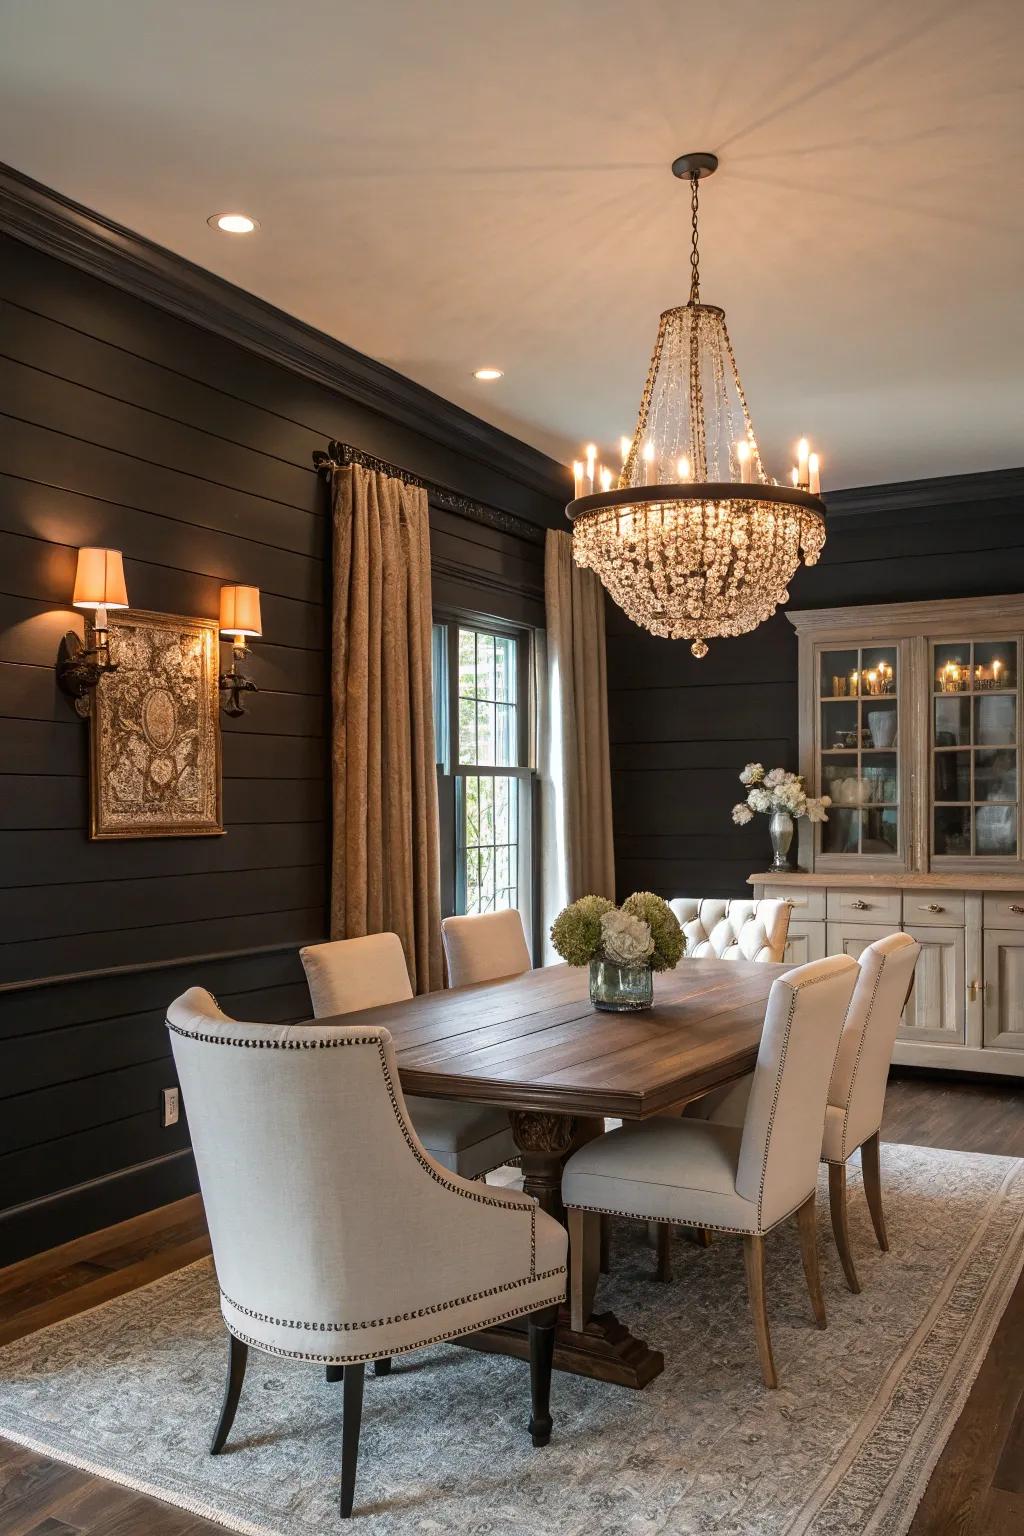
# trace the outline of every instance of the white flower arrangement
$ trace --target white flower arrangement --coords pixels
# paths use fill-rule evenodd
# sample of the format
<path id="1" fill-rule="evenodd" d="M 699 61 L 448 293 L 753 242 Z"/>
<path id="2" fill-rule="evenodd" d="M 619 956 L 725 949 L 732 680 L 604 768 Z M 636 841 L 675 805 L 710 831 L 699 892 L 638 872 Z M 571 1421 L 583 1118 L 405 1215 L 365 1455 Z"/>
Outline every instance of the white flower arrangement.
<path id="1" fill-rule="evenodd" d="M 795 819 L 806 817 L 811 823 L 828 821 L 827 810 L 832 804 L 830 796 L 813 797 L 806 794 L 801 777 L 780 767 L 766 771 L 761 763 L 748 763 L 739 775 L 740 782 L 748 789 L 746 800 L 735 805 L 732 810 L 733 823 L 743 826 L 752 821 L 755 813 L 770 814 L 777 810 L 785 811 Z"/>
<path id="2" fill-rule="evenodd" d="M 650 924 L 621 909 L 615 909 L 601 916 L 601 946 L 606 957 L 616 964 L 629 966 L 646 964 L 654 952 L 654 943 Z"/>

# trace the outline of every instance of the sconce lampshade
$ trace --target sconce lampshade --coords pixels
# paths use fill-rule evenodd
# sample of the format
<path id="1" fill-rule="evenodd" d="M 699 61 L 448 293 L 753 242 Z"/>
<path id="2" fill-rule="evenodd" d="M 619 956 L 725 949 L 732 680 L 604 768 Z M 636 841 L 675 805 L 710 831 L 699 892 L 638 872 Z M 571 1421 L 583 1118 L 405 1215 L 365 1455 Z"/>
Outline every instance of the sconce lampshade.
<path id="1" fill-rule="evenodd" d="M 74 606 L 85 609 L 115 608 L 120 609 L 129 607 L 123 567 L 122 553 L 117 550 L 97 548 L 79 548 L 73 602 Z"/>
<path id="2" fill-rule="evenodd" d="M 219 626 L 222 634 L 249 637 L 259 637 L 262 633 L 259 587 L 230 584 L 221 588 L 220 597 L 220 617 Z"/>

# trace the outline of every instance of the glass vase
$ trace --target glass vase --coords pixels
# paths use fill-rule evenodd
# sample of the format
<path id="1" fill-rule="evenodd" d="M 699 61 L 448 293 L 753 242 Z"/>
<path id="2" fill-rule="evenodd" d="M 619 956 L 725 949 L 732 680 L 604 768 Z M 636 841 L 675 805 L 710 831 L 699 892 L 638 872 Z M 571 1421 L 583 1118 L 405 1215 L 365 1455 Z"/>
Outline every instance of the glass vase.
<path id="1" fill-rule="evenodd" d="M 769 828 L 773 852 L 773 859 L 770 869 L 774 871 L 789 871 L 788 853 L 793 838 L 794 826 L 793 820 L 788 811 L 777 809 L 770 814 Z"/>
<path id="2" fill-rule="evenodd" d="M 653 1005 L 653 974 L 650 965 L 622 966 L 604 959 L 595 958 L 590 961 L 590 995 L 592 1006 L 600 1011 L 637 1011 L 649 1008 Z"/>

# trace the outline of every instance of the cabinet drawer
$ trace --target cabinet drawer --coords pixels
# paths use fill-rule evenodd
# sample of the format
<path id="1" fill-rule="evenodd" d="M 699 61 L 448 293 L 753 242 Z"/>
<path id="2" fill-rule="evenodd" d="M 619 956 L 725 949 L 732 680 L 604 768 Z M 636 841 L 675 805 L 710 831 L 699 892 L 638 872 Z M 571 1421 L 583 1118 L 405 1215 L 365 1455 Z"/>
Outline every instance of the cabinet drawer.
<path id="1" fill-rule="evenodd" d="M 903 923 L 909 927 L 963 927 L 965 919 L 965 903 L 963 893 L 944 890 L 932 891 L 908 889 L 903 892 Z"/>
<path id="2" fill-rule="evenodd" d="M 880 924 L 886 924 L 897 930 L 901 924 L 902 893 L 898 890 L 892 891 L 865 889 L 830 889 L 827 894 L 827 914 L 829 921 Z"/>
<path id="3" fill-rule="evenodd" d="M 766 884 L 764 888 L 764 897 L 770 899 L 782 899 L 792 908 L 791 921 L 820 921 L 825 919 L 825 891 L 819 888 L 804 888 L 785 885 L 770 885 Z"/>
<path id="4" fill-rule="evenodd" d="M 1024 929 L 1024 891 L 1018 893 L 998 892 L 988 892 L 983 895 L 983 919 L 985 928 L 1016 929 Z"/>

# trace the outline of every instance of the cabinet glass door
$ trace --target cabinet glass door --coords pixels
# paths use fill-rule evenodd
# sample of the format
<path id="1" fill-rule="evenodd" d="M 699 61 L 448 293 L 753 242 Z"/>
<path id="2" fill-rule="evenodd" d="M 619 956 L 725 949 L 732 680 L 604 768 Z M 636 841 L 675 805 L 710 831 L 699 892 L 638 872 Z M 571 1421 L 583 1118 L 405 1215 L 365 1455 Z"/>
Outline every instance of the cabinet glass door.
<path id="1" fill-rule="evenodd" d="M 899 656 L 897 646 L 884 644 L 820 650 L 819 655 L 817 700 L 818 720 L 818 785 L 832 800 L 828 821 L 817 828 L 819 852 L 824 855 L 897 857 L 900 853 L 899 806 L 900 787 L 898 723 Z"/>
<path id="2" fill-rule="evenodd" d="M 1019 858 L 1019 777 L 1020 731 L 1018 688 L 1018 642 L 1014 638 L 991 641 L 943 641 L 932 645 L 932 775 L 933 797 L 932 853 L 934 858 Z"/>

